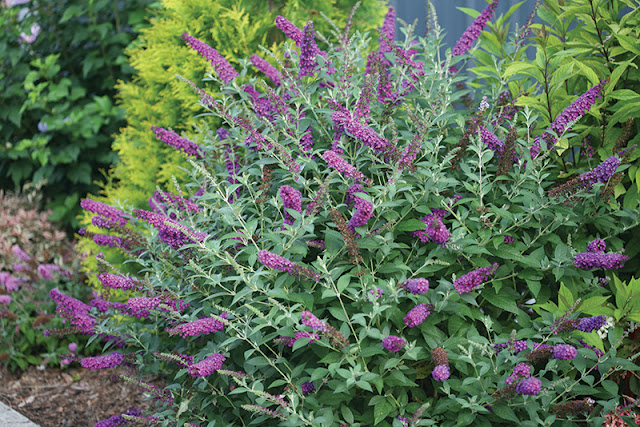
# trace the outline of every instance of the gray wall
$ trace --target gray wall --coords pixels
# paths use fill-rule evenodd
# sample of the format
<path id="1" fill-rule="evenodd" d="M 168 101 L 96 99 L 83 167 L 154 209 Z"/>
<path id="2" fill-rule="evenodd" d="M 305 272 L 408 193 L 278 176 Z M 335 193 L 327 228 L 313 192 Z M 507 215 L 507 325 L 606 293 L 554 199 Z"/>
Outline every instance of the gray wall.
<path id="1" fill-rule="evenodd" d="M 469 15 L 457 9 L 457 7 L 471 8 L 481 12 L 488 4 L 486 0 L 431 0 L 436 10 L 439 23 L 445 33 L 444 44 L 443 48 L 451 48 L 464 31 L 474 21 Z M 426 2 L 422 0 L 390 0 L 388 4 L 396 8 L 397 17 L 410 24 L 417 18 L 418 22 L 416 29 L 416 35 L 423 36 L 425 31 L 425 24 Z M 516 21 L 521 27 L 527 21 L 536 0 L 524 0 L 524 2 L 510 18 L 510 33 L 514 32 Z M 507 12 L 511 6 L 519 2 L 512 0 L 501 0 L 496 10 L 494 18 Z M 399 23 L 396 33 L 396 39 L 401 40 L 405 37 L 400 30 L 401 26 Z"/>

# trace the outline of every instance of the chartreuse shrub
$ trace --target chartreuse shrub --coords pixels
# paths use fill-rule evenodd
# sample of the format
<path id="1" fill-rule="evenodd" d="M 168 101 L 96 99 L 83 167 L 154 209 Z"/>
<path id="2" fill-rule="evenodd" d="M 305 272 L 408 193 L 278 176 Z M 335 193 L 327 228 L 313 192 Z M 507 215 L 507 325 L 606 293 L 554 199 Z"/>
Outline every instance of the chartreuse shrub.
<path id="1" fill-rule="evenodd" d="M 403 43 L 394 43 L 394 10 L 390 9 L 379 33 L 352 32 L 350 22 L 327 43 L 317 41 L 312 20 L 299 29 L 282 17 L 276 24 L 292 41 L 285 43 L 261 77 L 247 78 L 248 60 L 234 64 L 188 31 L 180 38 L 213 67 L 202 82 L 179 77 L 176 81 L 190 88 L 201 119 L 198 134 L 191 139 L 156 125 L 147 132 L 188 160 L 190 179 L 173 192 L 157 191 L 148 210 L 85 199 L 83 204 L 103 233 L 86 232 L 87 237 L 121 248 L 143 267 L 138 275 L 123 274 L 121 267 L 97 256 L 101 270 L 97 277 L 106 291 L 91 304 L 53 292 L 60 313 L 81 332 L 116 336 L 121 347 L 108 347 L 102 356 L 75 359 L 85 368 L 100 369 L 126 364 L 139 372 L 122 378 L 141 384 L 158 399 L 155 411 L 146 415 L 134 410 L 97 424 L 111 427 L 134 419 L 162 425 L 404 426 L 409 425 L 603 425 L 606 415 L 623 403 L 616 375 L 623 371 L 636 372 L 635 355 L 624 359 L 618 352 L 640 315 L 632 296 L 639 282 L 622 283 L 611 273 L 627 262 L 619 234 L 638 223 L 637 211 L 622 207 L 613 197 L 610 177 L 628 167 L 629 149 L 619 151 L 566 183 L 551 158 L 554 147 L 541 136 L 540 115 L 528 107 L 518 110 L 504 100 L 500 87 L 484 86 L 472 92 L 481 100 L 466 111 L 457 105 L 468 89 L 458 91 L 455 83 L 468 77 L 461 65 L 496 5 L 488 5 L 450 53 L 440 54 L 438 25 L 426 39 L 408 35 Z M 578 97 L 561 115 L 578 121 L 607 87 L 604 81 Z M 163 375 L 168 385 L 162 391 L 146 385 L 147 376 Z"/>
<path id="2" fill-rule="evenodd" d="M 301 25 L 311 16 L 318 19 L 320 32 L 329 35 L 331 26 L 319 17 L 322 12 L 327 15 L 342 25 L 356 0 L 331 1 L 327 0 L 300 1 L 296 0 L 254 1 L 165 0 L 156 12 L 149 28 L 143 31 L 137 43 L 128 51 L 129 61 L 135 72 L 133 80 L 118 85 L 121 107 L 125 110 L 127 123 L 116 136 L 112 147 L 121 160 L 109 176 L 100 200 L 107 202 L 115 201 L 126 202 L 140 208 L 149 208 L 148 201 L 158 187 L 165 191 L 176 191 L 172 179 L 177 179 L 179 183 L 186 182 L 188 164 L 179 154 L 163 145 L 149 130 L 151 126 L 158 126 L 197 138 L 194 126 L 200 126 L 201 118 L 197 118 L 198 108 L 192 101 L 192 90 L 174 78 L 177 73 L 193 81 L 199 81 L 208 68 L 207 59 L 197 57 L 179 36 L 187 31 L 215 48 L 236 65 L 240 59 L 254 55 L 275 64 L 259 47 L 274 47 L 282 43 L 286 37 L 273 25 L 277 15 L 287 16 L 292 22 Z M 373 30 L 379 25 L 386 11 L 385 1 L 367 0 L 360 7 L 354 18 L 355 23 L 365 30 Z M 81 247 L 83 251 L 95 252 L 102 249 L 93 244 L 83 243 Z M 107 258 L 122 261 L 118 254 L 106 248 Z M 95 271 L 95 265 L 90 257 L 85 265 L 88 270 Z M 248 75 L 256 75 L 256 68 L 252 66 L 247 69 Z M 84 225 L 90 224 L 90 217 L 84 217 Z"/>
<path id="3" fill-rule="evenodd" d="M 40 204 L 41 188 L 26 188 L 20 193 L 6 193 L 0 190 L 0 362 L 11 370 L 24 369 L 29 365 L 59 365 L 64 359 L 63 355 L 72 349 L 75 353 L 87 356 L 95 353 L 99 346 L 95 345 L 87 347 L 87 337 L 71 335 L 66 335 L 64 340 L 43 335 L 46 325 L 64 327 L 62 319 L 54 317 L 56 305 L 49 297 L 49 292 L 55 287 L 77 298 L 87 298 L 91 291 L 81 283 L 86 278 L 77 272 L 80 266 L 80 257 L 73 250 L 73 244 L 59 226 L 50 221 L 51 211 L 39 211 L 33 207 Z"/>
<path id="4" fill-rule="evenodd" d="M 472 70 L 477 77 L 471 84 L 477 87 L 487 80 L 494 82 L 509 80 L 510 92 L 518 97 L 515 101 L 516 106 L 527 106 L 539 115 L 538 130 L 552 129 L 548 134 L 554 139 L 560 128 L 552 125 L 566 108 L 580 94 L 604 80 L 608 82 L 597 101 L 581 121 L 554 144 L 558 148 L 552 155 L 564 178 L 570 179 L 591 168 L 623 147 L 640 142 L 640 70 L 640 10 L 637 2 L 621 1 L 573 0 L 564 1 L 552 0 L 534 3 L 533 12 L 537 12 L 536 24 L 531 25 L 530 30 L 521 31 L 521 41 L 530 40 L 529 55 L 533 60 L 522 60 L 523 51 L 504 41 L 506 23 L 495 27 L 475 55 L 479 65 Z M 631 165 L 626 171 L 617 173 L 614 179 L 614 195 L 625 207 L 636 208 L 639 199 L 640 178 L 638 158 L 640 154 L 636 149 L 630 156 Z M 640 253 L 640 239 L 635 229 L 624 237 L 627 256 L 634 257 Z M 631 263 L 623 270 L 628 278 L 637 271 L 637 263 Z M 493 57 L 500 57 L 499 67 L 495 67 Z"/>
<path id="5" fill-rule="evenodd" d="M 107 169 L 116 159 L 111 149 L 111 135 L 124 125 L 123 111 L 114 105 L 116 81 L 128 79 L 131 72 L 122 50 L 133 41 L 137 32 L 144 24 L 145 8 L 150 2 L 145 0 L 114 2 L 103 0 L 82 1 L 78 0 L 42 1 L 7 0 L 0 5 L 0 26 L 3 30 L 0 36 L 0 115 L 0 188 L 7 190 L 20 187 L 29 182 L 42 183 L 49 208 L 53 210 L 52 220 L 63 221 L 65 226 L 76 228 L 79 200 L 89 192 L 96 192 L 99 188 L 94 181 L 104 181 L 102 169 Z"/>

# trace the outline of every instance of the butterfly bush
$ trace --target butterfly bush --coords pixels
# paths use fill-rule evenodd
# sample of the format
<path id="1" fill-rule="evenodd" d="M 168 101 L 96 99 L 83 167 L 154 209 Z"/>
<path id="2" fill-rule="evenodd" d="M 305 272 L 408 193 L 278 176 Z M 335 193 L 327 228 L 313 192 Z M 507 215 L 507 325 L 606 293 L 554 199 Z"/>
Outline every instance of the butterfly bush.
<path id="1" fill-rule="evenodd" d="M 629 160 L 624 152 L 606 153 L 614 158 L 586 174 L 569 194 L 551 191 L 568 183 L 549 155 L 532 156 L 529 150 L 541 131 L 535 131 L 536 115 L 514 104 L 505 118 L 505 100 L 520 95 L 504 82 L 464 89 L 471 106 L 465 107 L 456 81 L 475 78 L 468 72 L 450 70 L 437 27 L 425 38 L 408 35 L 403 42 L 395 41 L 395 11 L 391 8 L 378 34 L 360 34 L 351 21 L 333 36 L 315 34 L 313 21 L 294 23 L 278 16 L 273 28 L 292 40 L 279 52 L 255 54 L 235 68 L 213 48 L 185 34 L 185 49 L 193 49 L 211 61 L 211 72 L 195 83 L 180 77 L 175 82 L 193 88 L 193 102 L 201 107 L 198 144 L 156 127 L 150 131 L 190 159 L 191 179 L 168 194 L 155 193 L 157 210 L 113 210 L 85 201 L 85 208 L 116 222 L 111 235 L 129 243 L 122 253 L 141 266 L 138 276 L 123 276 L 115 265 L 100 257 L 98 277 L 107 292 L 93 305 L 52 294 L 62 315 L 89 335 L 114 337 L 106 344 L 104 359 L 80 360 L 83 365 L 106 366 L 121 361 L 140 377 L 163 375 L 167 395 L 148 416 L 164 425 L 443 425 L 549 425 L 570 418 L 597 425 L 620 403 L 615 373 L 638 367 L 616 353 L 636 314 L 617 292 L 628 291 L 611 269 L 625 267 L 623 232 L 638 223 L 637 211 L 621 207 L 612 197 L 611 180 Z M 480 30 L 487 27 L 498 1 L 492 1 L 449 55 L 464 56 L 474 42 L 482 49 Z M 593 93 L 569 109 L 550 130 L 561 132 L 599 98 Z M 618 319 L 604 340 L 598 333 L 616 310 L 626 310 L 630 317 Z M 509 64 L 495 60 L 496 74 Z M 243 66 L 264 74 L 254 79 Z"/>

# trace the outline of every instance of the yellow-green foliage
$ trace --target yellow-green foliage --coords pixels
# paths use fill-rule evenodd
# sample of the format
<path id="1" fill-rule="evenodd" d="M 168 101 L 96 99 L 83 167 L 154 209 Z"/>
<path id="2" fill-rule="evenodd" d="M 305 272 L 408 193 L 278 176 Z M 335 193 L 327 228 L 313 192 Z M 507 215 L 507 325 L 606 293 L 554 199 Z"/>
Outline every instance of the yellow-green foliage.
<path id="1" fill-rule="evenodd" d="M 91 195 L 93 199 L 113 203 L 121 202 L 148 210 L 148 200 L 158 186 L 174 193 L 172 176 L 182 183 L 186 173 L 181 169 L 188 166 L 183 154 L 159 141 L 150 130 L 151 126 L 169 128 L 181 134 L 190 135 L 200 110 L 193 90 L 174 76 L 178 74 L 198 83 L 206 72 L 212 71 L 208 62 L 187 46 L 180 35 L 187 32 L 215 48 L 238 69 L 238 60 L 256 53 L 266 59 L 259 46 L 273 48 L 287 39 L 275 25 L 275 17 L 281 14 L 301 29 L 308 20 L 313 20 L 317 32 L 329 37 L 332 29 L 320 13 L 326 14 L 341 28 L 356 0 L 163 0 L 163 7 L 159 8 L 149 27 L 142 32 L 135 44 L 128 52 L 135 74 L 132 82 L 119 82 L 119 102 L 126 112 L 127 125 L 115 138 L 113 147 L 121 160 L 110 173 L 101 196 Z M 356 28 L 367 30 L 379 29 L 388 8 L 384 0 L 364 0 L 358 9 L 355 18 Z M 80 249 L 91 253 L 104 252 L 110 260 L 121 265 L 122 255 L 113 250 L 82 242 Z M 85 263 L 86 270 L 95 271 L 94 256 L 88 256 Z M 82 220 L 85 225 L 90 225 L 91 213 Z"/>

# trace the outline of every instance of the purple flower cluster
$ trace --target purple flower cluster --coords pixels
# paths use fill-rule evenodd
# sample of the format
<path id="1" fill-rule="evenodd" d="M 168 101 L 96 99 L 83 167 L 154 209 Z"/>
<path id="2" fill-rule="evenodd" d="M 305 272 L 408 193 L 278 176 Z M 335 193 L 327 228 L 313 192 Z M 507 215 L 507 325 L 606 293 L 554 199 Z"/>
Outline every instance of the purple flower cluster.
<path id="1" fill-rule="evenodd" d="M 361 141 L 361 142 L 370 147 L 375 151 L 381 153 L 391 150 L 391 145 L 389 141 L 383 137 L 379 136 L 374 130 L 367 126 L 362 124 L 358 121 L 353 119 L 348 112 L 340 111 L 334 111 L 332 115 L 332 119 L 335 124 L 342 127 L 354 138 Z"/>
<path id="2" fill-rule="evenodd" d="M 8 272 L 0 272 L 0 285 L 6 290 L 10 292 L 17 290 L 21 282 L 21 280 L 17 278 L 12 277 Z"/>
<path id="3" fill-rule="evenodd" d="M 166 332 L 172 335 L 179 335 L 184 338 L 191 336 L 196 336 L 209 334 L 224 330 L 225 323 L 217 317 L 205 317 L 194 321 L 182 324 L 174 328 L 166 328 Z M 218 316 L 223 319 L 227 319 L 229 313 L 223 312 Z"/>
<path id="4" fill-rule="evenodd" d="M 406 344 L 406 340 L 398 336 L 390 335 L 382 340 L 382 344 L 385 349 L 390 352 L 397 352 L 404 348 Z"/>
<path id="5" fill-rule="evenodd" d="M 444 211 L 437 209 L 432 209 L 433 213 L 425 215 L 421 220 L 423 222 L 428 226 L 426 228 L 412 232 L 412 235 L 419 238 L 423 242 L 427 242 L 432 241 L 436 243 L 444 245 L 451 235 L 449 231 L 443 223 Z"/>
<path id="6" fill-rule="evenodd" d="M 306 326 L 316 330 L 323 331 L 327 330 L 327 326 L 325 322 L 321 321 L 313 314 L 310 311 L 306 310 L 302 312 L 301 319 L 302 323 Z"/>
<path id="7" fill-rule="evenodd" d="M 505 380 L 506 384 L 511 385 L 515 382 L 520 378 L 529 378 L 531 375 L 531 365 L 524 363 L 519 363 L 514 369 L 512 374 Z"/>
<path id="8" fill-rule="evenodd" d="M 96 244 L 100 246 L 111 247 L 118 247 L 126 250 L 130 249 L 128 243 L 120 237 L 118 236 L 102 234 L 96 234 L 91 238 Z"/>
<path id="9" fill-rule="evenodd" d="M 595 103 L 597 98 L 602 96 L 603 87 L 606 81 L 601 81 L 596 85 L 580 96 L 565 109 L 551 124 L 549 128 L 555 132 L 558 136 L 563 134 L 568 127 L 569 124 L 577 120 L 586 114 Z"/>
<path id="10" fill-rule="evenodd" d="M 493 265 L 472 271 L 458 278 L 454 282 L 454 286 L 459 293 L 461 294 L 469 292 L 481 285 L 491 277 L 495 273 L 499 266 L 498 262 L 491 264 Z"/>
<path id="11" fill-rule="evenodd" d="M 379 52 L 381 56 L 388 52 L 392 52 L 393 50 L 389 43 L 393 43 L 395 39 L 396 12 L 393 7 L 389 7 L 388 11 L 386 15 L 382 26 L 379 30 L 380 35 L 379 42 Z"/>
<path id="12" fill-rule="evenodd" d="M 157 190 L 154 193 L 154 197 L 158 200 L 169 203 L 170 204 L 177 209 L 181 211 L 187 211 L 196 213 L 202 211 L 202 207 L 178 195 L 173 194 L 168 192 L 161 192 Z"/>
<path id="13" fill-rule="evenodd" d="M 292 39 L 298 47 L 302 43 L 303 37 L 303 32 L 296 26 L 288 20 L 281 16 L 277 16 L 275 19 L 276 26 L 288 37 Z"/>
<path id="14" fill-rule="evenodd" d="M 93 427 L 113 427 L 122 425 L 130 422 L 121 416 L 124 415 L 138 416 L 143 413 L 137 409 L 132 409 L 128 411 L 121 415 L 115 415 L 107 419 L 97 422 Z"/>
<path id="15" fill-rule="evenodd" d="M 577 253 L 574 259 L 575 267 L 586 270 L 601 268 L 606 270 L 617 269 L 621 268 L 629 258 L 628 256 L 616 253 L 592 252 Z"/>
<path id="16" fill-rule="evenodd" d="M 301 78 L 307 76 L 312 76 L 318 64 L 315 56 L 319 53 L 319 49 L 315 41 L 315 34 L 313 21 L 308 21 L 305 25 L 303 31 L 303 36 L 300 47 L 300 59 L 298 78 Z"/>
<path id="17" fill-rule="evenodd" d="M 217 370 L 221 369 L 223 363 L 226 359 L 226 357 L 219 353 L 214 353 L 203 360 L 199 362 L 195 363 L 188 368 L 188 373 L 193 377 L 202 377 L 207 376 L 213 374 Z"/>
<path id="18" fill-rule="evenodd" d="M 373 211 L 373 205 L 371 201 L 366 200 L 359 197 L 355 197 L 354 205 L 356 209 L 348 224 L 352 230 L 357 227 L 361 227 L 367 224 L 368 220 L 371 218 Z"/>
<path id="19" fill-rule="evenodd" d="M 581 174 L 578 178 L 585 188 L 590 189 L 597 183 L 607 183 L 616 171 L 621 162 L 620 158 L 615 155 L 606 159 L 596 167 L 590 171 Z"/>
<path id="20" fill-rule="evenodd" d="M 432 377 L 437 381 L 441 382 L 447 380 L 450 376 L 450 369 L 448 365 L 444 364 L 440 365 L 438 365 L 433 369 L 432 373 Z"/>
<path id="21" fill-rule="evenodd" d="M 131 290 L 137 288 L 137 281 L 129 277 L 114 274 L 104 272 L 106 273 L 100 273 L 97 277 L 104 286 L 114 289 Z"/>
<path id="22" fill-rule="evenodd" d="M 0 295 L 0 304 L 5 304 L 7 305 L 11 303 L 11 296 L 7 295 Z"/>
<path id="23" fill-rule="evenodd" d="M 243 87 L 244 92 L 248 93 L 251 96 L 253 109 L 258 116 L 271 122 L 275 121 L 273 107 L 270 101 L 266 98 L 261 95 L 253 86 L 249 84 L 245 84 Z"/>
<path id="24" fill-rule="evenodd" d="M 563 360 L 572 360 L 576 357 L 577 353 L 576 348 L 570 345 L 564 344 L 558 344 L 553 347 L 552 357 L 556 359 Z"/>
<path id="25" fill-rule="evenodd" d="M 290 347 L 292 347 L 294 343 L 298 340 L 302 338 L 310 338 L 309 344 L 320 338 L 317 333 L 311 333 L 303 331 L 298 332 L 294 333 L 294 337 L 279 336 L 278 338 L 274 339 L 274 342 Z"/>
<path id="26" fill-rule="evenodd" d="M 135 209 L 134 214 L 135 216 L 146 221 L 157 229 L 160 240 L 177 250 L 189 242 L 202 242 L 207 234 L 203 232 L 194 232 L 186 227 L 171 219 L 163 215 L 156 213 L 139 209 Z"/>
<path id="27" fill-rule="evenodd" d="M 57 288 L 53 288 L 49 294 L 50 298 L 56 303 L 57 307 L 56 312 L 63 317 L 67 319 L 82 332 L 87 333 L 92 332 L 94 327 L 97 323 L 96 319 L 89 315 L 90 306 L 72 297 L 70 297 L 60 292 Z"/>
<path id="28" fill-rule="evenodd" d="M 592 240 L 591 242 L 587 244 L 586 249 L 587 252 L 602 252 L 607 249 L 606 248 L 606 244 L 604 240 L 599 238 Z"/>
<path id="29" fill-rule="evenodd" d="M 152 125 L 151 129 L 161 141 L 177 149 L 182 151 L 188 155 L 194 156 L 198 159 L 203 159 L 204 154 L 199 145 L 186 138 L 181 137 L 175 132 L 158 127 Z"/>
<path id="30" fill-rule="evenodd" d="M 340 157 L 335 151 L 330 150 L 326 150 L 322 156 L 323 158 L 331 168 L 335 169 L 348 178 L 352 178 L 356 180 L 364 181 L 365 179 L 364 175 L 348 162 Z"/>
<path id="31" fill-rule="evenodd" d="M 575 325 L 575 328 L 584 332 L 591 333 L 589 332 L 600 330 L 606 323 L 606 315 L 600 315 L 593 317 L 588 317 L 579 319 Z"/>
<path id="32" fill-rule="evenodd" d="M 507 244 L 513 243 L 515 240 L 515 238 L 509 235 L 504 235 L 504 242 Z"/>
<path id="33" fill-rule="evenodd" d="M 547 143 L 549 148 L 553 146 L 557 140 L 556 136 L 551 135 L 548 131 L 552 130 L 556 135 L 560 136 L 568 129 L 568 125 L 582 117 L 595 103 L 596 99 L 602 95 L 602 89 L 607 80 L 603 80 L 598 84 L 591 88 L 579 97 L 562 112 L 549 126 L 543 134 L 535 138 L 530 151 L 532 158 L 536 157 L 540 150 L 541 145 L 540 141 L 542 137 Z"/>
<path id="34" fill-rule="evenodd" d="M 347 193 L 345 198 L 345 202 L 347 206 L 351 207 L 354 205 L 357 198 L 356 193 L 360 193 L 367 194 L 364 190 L 364 188 L 362 184 L 353 184 L 348 188 Z"/>
<path id="35" fill-rule="evenodd" d="M 107 204 L 89 199 L 83 199 L 80 203 L 80 205 L 83 209 L 101 216 L 112 220 L 117 222 L 121 225 L 125 225 L 127 222 L 124 212 L 114 207 L 107 205 Z"/>
<path id="36" fill-rule="evenodd" d="M 251 63 L 257 68 L 265 74 L 276 86 L 280 86 L 281 82 L 281 73 L 275 67 L 265 60 L 258 55 L 254 54 L 250 58 Z"/>
<path id="37" fill-rule="evenodd" d="M 481 35 L 481 31 L 483 30 L 487 23 L 493 16 L 495 10 L 498 5 L 498 0 L 495 0 L 486 7 L 483 11 L 464 32 L 460 38 L 456 43 L 452 50 L 452 57 L 458 56 L 463 54 L 469 50 L 477 38 Z"/>
<path id="38" fill-rule="evenodd" d="M 13 245 L 11 249 L 14 255 L 19 259 L 24 262 L 28 262 L 32 259 L 31 258 L 19 245 Z"/>
<path id="39" fill-rule="evenodd" d="M 541 381 L 534 377 L 530 377 L 532 378 L 527 378 L 522 380 L 517 384 L 516 388 L 516 392 L 521 395 L 537 395 L 541 390 Z"/>
<path id="40" fill-rule="evenodd" d="M 95 370 L 96 369 L 103 369 L 115 367 L 121 365 L 124 361 L 124 355 L 118 352 L 114 352 L 107 355 L 91 357 L 86 357 L 81 359 L 80 363 L 83 368 Z"/>
<path id="41" fill-rule="evenodd" d="M 407 292 L 416 295 L 422 294 L 426 293 L 429 289 L 429 281 L 424 278 L 417 278 L 413 279 L 408 279 L 400 284 L 399 287 L 404 289 Z"/>
<path id="42" fill-rule="evenodd" d="M 181 37 L 192 49 L 200 53 L 201 56 L 209 61 L 222 81 L 227 84 L 232 80 L 239 75 L 227 60 L 215 49 L 203 42 L 185 32 Z"/>
<path id="43" fill-rule="evenodd" d="M 266 250 L 260 250 L 258 253 L 258 258 L 261 262 L 261 263 L 270 268 L 279 270 L 285 272 L 292 273 L 295 265 L 293 262 L 281 256 Z"/>
<path id="44" fill-rule="evenodd" d="M 53 273 L 56 272 L 60 272 L 60 267 L 54 264 L 42 264 L 37 267 L 38 274 L 44 279 L 49 280 L 53 278 Z"/>
<path id="45" fill-rule="evenodd" d="M 149 317 L 149 310 L 157 309 L 161 302 L 160 297 L 133 297 L 128 300 L 127 305 L 130 314 L 136 317 L 141 318 L 145 318 Z"/>
<path id="46" fill-rule="evenodd" d="M 302 383 L 301 388 L 303 395 L 309 394 L 314 392 L 317 390 L 316 389 L 313 383 L 313 382 L 308 381 L 310 382 L 306 382 Z"/>
<path id="47" fill-rule="evenodd" d="M 288 185 L 284 185 L 280 187 L 279 193 L 283 202 L 284 212 L 284 223 L 289 225 L 293 225 L 294 219 L 286 209 L 292 209 L 300 213 L 301 213 L 302 209 L 302 197 L 301 192 Z"/>
<path id="48" fill-rule="evenodd" d="M 500 155 L 504 147 L 504 142 L 497 137 L 494 133 L 490 131 L 484 126 L 480 126 L 480 137 L 482 141 L 486 144 L 489 149 L 493 150 L 496 154 Z"/>
<path id="49" fill-rule="evenodd" d="M 408 312 L 405 317 L 404 320 L 405 325 L 411 328 L 420 325 L 431 314 L 433 309 L 433 304 L 422 303 L 417 305 Z"/>
<path id="50" fill-rule="evenodd" d="M 509 348 L 512 353 L 516 354 L 520 352 L 529 348 L 527 342 L 523 340 L 516 340 L 516 341 L 504 343 L 498 343 L 494 344 L 494 348 L 497 353 L 505 349 Z"/>
<path id="51" fill-rule="evenodd" d="M 422 147 L 422 142 L 419 134 L 415 134 L 410 143 L 405 148 L 401 153 L 400 158 L 398 162 L 399 168 L 403 170 L 403 173 L 415 169 L 413 164 L 419 152 Z"/>

